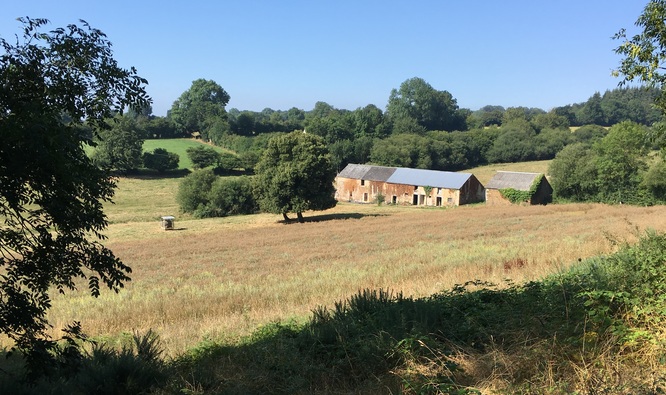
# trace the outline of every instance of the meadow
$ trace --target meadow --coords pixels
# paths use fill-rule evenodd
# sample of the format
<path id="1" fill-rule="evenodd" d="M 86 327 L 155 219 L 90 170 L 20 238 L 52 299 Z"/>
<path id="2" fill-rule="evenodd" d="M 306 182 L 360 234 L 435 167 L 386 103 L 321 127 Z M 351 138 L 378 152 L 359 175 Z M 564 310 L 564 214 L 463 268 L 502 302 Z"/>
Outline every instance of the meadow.
<path id="1" fill-rule="evenodd" d="M 634 241 L 641 229 L 666 230 L 666 208 L 576 204 L 536 206 L 487 207 L 483 204 L 446 209 L 341 203 L 330 211 L 305 213 L 306 224 L 284 224 L 278 215 L 265 214 L 197 220 L 179 213 L 174 197 L 179 182 L 177 178 L 120 178 L 114 204 L 106 208 L 110 223 L 105 243 L 133 270 L 131 282 L 117 295 L 107 290 L 96 300 L 83 291 L 55 296 L 49 318 L 57 329 L 74 320 L 80 320 L 89 335 L 115 343 L 123 341 L 135 330 L 144 332 L 151 328 L 160 336 L 169 354 L 178 355 L 206 340 L 234 342 L 265 324 L 278 321 L 304 322 L 318 306 L 330 306 L 366 288 L 399 291 L 408 296 L 421 297 L 445 290 L 474 278 L 500 284 L 519 283 L 562 271 L 582 259 L 612 252 L 615 247 L 614 240 Z M 529 164 L 492 166 L 481 171 L 472 170 L 484 183 L 495 170 L 541 171 L 548 163 L 537 162 Z M 176 215 L 176 231 L 163 231 L 159 226 L 159 216 Z"/>

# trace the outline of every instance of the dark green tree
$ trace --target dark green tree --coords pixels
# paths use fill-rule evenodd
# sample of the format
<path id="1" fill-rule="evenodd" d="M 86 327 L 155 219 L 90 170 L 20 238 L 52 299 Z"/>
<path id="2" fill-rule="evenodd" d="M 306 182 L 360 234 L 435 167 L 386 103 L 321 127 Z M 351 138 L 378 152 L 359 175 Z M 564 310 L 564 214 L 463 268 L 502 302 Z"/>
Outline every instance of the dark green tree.
<path id="1" fill-rule="evenodd" d="M 144 167 L 149 169 L 156 170 L 161 173 L 165 172 L 167 170 L 177 169 L 179 164 L 179 155 L 162 148 L 156 148 L 151 152 L 144 152 L 142 156 Z"/>
<path id="2" fill-rule="evenodd" d="M 666 81 L 666 75 L 664 71 L 664 64 L 666 60 L 666 0 L 650 0 L 634 24 L 643 31 L 631 37 L 627 37 L 625 29 L 621 29 L 613 38 L 623 41 L 614 51 L 623 57 L 619 66 L 613 73 L 617 76 L 623 76 L 622 85 L 635 81 L 643 83 L 660 90 L 660 94 L 657 99 L 657 103 L 664 113 L 666 109 L 666 92 L 664 88 Z"/>
<path id="3" fill-rule="evenodd" d="M 214 140 L 229 130 L 229 125 L 227 120 L 225 107 L 230 99 L 229 94 L 219 85 L 215 81 L 202 79 L 193 80 L 191 87 L 183 93 L 173 104 L 168 115 L 175 123 L 181 132 L 185 133 L 200 132 L 203 138 Z"/>
<path id="4" fill-rule="evenodd" d="M 44 357 L 55 345 L 45 333 L 49 327 L 46 314 L 51 304 L 50 292 L 63 292 L 79 287 L 87 287 L 93 296 L 98 296 L 103 286 L 118 291 L 129 278 L 130 269 L 99 241 L 108 223 L 101 206 L 112 198 L 115 184 L 109 174 L 94 165 L 84 151 L 84 145 L 92 143 L 91 135 L 76 127 L 85 121 L 93 130 L 109 128 L 104 120 L 128 107 L 144 108 L 150 104 L 145 88 L 146 80 L 138 76 L 135 69 L 121 69 L 112 55 L 111 44 L 102 32 L 81 21 L 81 26 L 73 25 L 46 31 L 48 20 L 21 18 L 23 33 L 10 41 L 0 38 L 0 121 L 0 251 L 0 331 L 15 342 L 16 347 L 27 352 L 27 357 Z"/>
<path id="5" fill-rule="evenodd" d="M 387 106 L 387 115 L 394 126 L 394 133 L 409 133 L 414 131 L 407 129 L 413 125 L 420 125 L 425 130 L 443 130 L 447 131 L 466 130 L 466 116 L 460 113 L 457 102 L 448 91 L 438 91 L 421 78 L 412 78 L 403 82 L 398 90 L 392 89 Z"/>
<path id="6" fill-rule="evenodd" d="M 181 210 L 186 213 L 192 213 L 196 217 L 200 218 L 214 216 L 211 212 L 209 203 L 210 199 L 209 197 L 213 184 L 218 178 L 214 173 L 212 169 L 199 169 L 188 175 L 180 182 L 176 198 Z"/>
<path id="7" fill-rule="evenodd" d="M 195 169 L 200 169 L 212 166 L 217 165 L 220 159 L 221 154 L 213 148 L 203 145 L 198 145 L 200 146 L 188 147 L 186 150 L 186 154 L 187 154 Z"/>
<path id="8" fill-rule="evenodd" d="M 593 200 L 597 197 L 599 190 L 599 186 L 597 182 L 598 172 L 596 165 L 596 156 L 588 145 L 581 143 L 574 143 L 563 148 L 555 157 L 549 167 L 549 172 L 554 193 L 556 197 L 578 201 Z"/>
<path id="9" fill-rule="evenodd" d="M 598 182 L 600 191 L 605 201 L 616 202 L 628 202 L 636 191 L 642 176 L 641 172 L 646 170 L 647 166 L 645 159 L 647 154 L 646 137 L 646 130 L 644 126 L 628 121 L 613 126 L 605 137 L 596 143 L 593 148 L 596 154 L 596 164 L 598 171 Z"/>
<path id="10" fill-rule="evenodd" d="M 296 131 L 288 134 L 277 136 L 271 139 L 260 161 L 256 167 L 255 189 L 257 193 L 259 206 L 263 211 L 278 214 L 282 214 L 285 220 L 289 219 L 287 214 L 291 212 L 297 214 L 299 222 L 303 221 L 302 212 L 309 210 L 323 210 L 334 207 L 336 203 L 334 197 L 335 189 L 333 183 L 336 173 L 331 163 L 331 157 L 324 141 L 321 137 L 300 131 Z"/>
<path id="11" fill-rule="evenodd" d="M 96 138 L 97 145 L 92 157 L 93 162 L 98 166 L 123 173 L 126 173 L 138 169 L 142 163 L 142 147 L 144 140 L 144 132 L 140 127 L 135 119 L 124 116 L 116 116 L 108 122 L 110 126 L 99 131 Z"/>

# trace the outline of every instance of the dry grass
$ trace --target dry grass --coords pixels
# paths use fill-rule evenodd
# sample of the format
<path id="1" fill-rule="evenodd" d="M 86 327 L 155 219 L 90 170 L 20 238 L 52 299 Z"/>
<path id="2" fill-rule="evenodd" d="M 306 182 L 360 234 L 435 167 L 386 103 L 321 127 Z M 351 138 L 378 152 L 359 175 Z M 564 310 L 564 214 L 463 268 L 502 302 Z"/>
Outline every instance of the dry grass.
<path id="1" fill-rule="evenodd" d="M 158 221 L 111 224 L 107 245 L 134 270 L 132 282 L 119 294 L 105 292 L 97 300 L 80 293 L 56 297 L 49 317 L 57 328 L 72 320 L 82 320 L 86 331 L 95 336 L 114 338 L 121 333 L 152 328 L 160 334 L 171 353 L 182 352 L 203 339 L 233 338 L 247 334 L 260 325 L 279 319 L 304 319 L 317 305 L 330 305 L 364 288 L 388 288 L 416 296 L 428 295 L 474 278 L 498 282 L 508 278 L 516 282 L 539 278 L 566 267 L 578 259 L 609 252 L 611 247 L 604 234 L 633 239 L 636 227 L 666 230 L 666 207 L 645 208 L 588 204 L 537 206 L 487 207 L 483 205 L 446 209 L 399 207 L 342 204 L 325 213 L 309 213 L 310 218 L 322 220 L 299 224 L 281 224 L 279 215 L 260 215 L 203 220 L 176 220 L 177 231 L 161 232 Z"/>

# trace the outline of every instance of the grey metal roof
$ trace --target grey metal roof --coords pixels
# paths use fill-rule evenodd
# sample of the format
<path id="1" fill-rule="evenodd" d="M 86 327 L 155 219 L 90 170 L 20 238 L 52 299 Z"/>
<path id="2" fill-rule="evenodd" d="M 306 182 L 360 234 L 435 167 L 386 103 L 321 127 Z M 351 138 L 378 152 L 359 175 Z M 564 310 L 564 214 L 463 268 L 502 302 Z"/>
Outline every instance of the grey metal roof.
<path id="1" fill-rule="evenodd" d="M 363 178 L 370 168 L 371 166 L 368 165 L 354 164 L 349 163 L 338 175 L 338 177 L 354 179 L 363 179 Z"/>
<path id="2" fill-rule="evenodd" d="M 383 181 L 388 183 L 419 186 L 427 186 L 452 189 L 460 189 L 469 180 L 472 175 L 471 173 L 461 173 L 431 170 L 377 166 L 370 165 L 348 164 L 338 175 L 338 177 L 356 179 L 361 179 L 373 181 Z"/>
<path id="3" fill-rule="evenodd" d="M 506 171 L 498 171 L 488 182 L 486 185 L 486 189 L 499 189 L 512 188 L 517 190 L 528 191 L 532 185 L 534 181 L 541 173 L 514 172 Z"/>
<path id="4" fill-rule="evenodd" d="M 397 169 L 394 167 L 390 167 L 355 164 L 349 164 L 337 175 L 340 177 L 354 179 L 360 179 L 372 181 L 386 181 L 393 173 Z"/>
<path id="5" fill-rule="evenodd" d="M 397 184 L 420 186 L 427 186 L 451 189 L 459 189 L 469 180 L 472 175 L 471 173 L 461 173 L 421 169 L 401 168 L 396 168 L 395 172 L 390 176 L 387 182 Z"/>
<path id="6" fill-rule="evenodd" d="M 365 175 L 364 179 L 374 181 L 387 181 L 394 173 L 397 169 L 394 167 L 372 166 Z"/>

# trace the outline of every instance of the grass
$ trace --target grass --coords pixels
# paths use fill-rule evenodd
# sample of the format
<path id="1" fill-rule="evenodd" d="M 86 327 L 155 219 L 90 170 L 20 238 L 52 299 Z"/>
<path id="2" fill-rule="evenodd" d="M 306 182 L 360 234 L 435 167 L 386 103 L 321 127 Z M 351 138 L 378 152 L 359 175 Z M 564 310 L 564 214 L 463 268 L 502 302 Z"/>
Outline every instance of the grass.
<path id="1" fill-rule="evenodd" d="M 334 303 L 352 298 L 364 289 L 400 291 L 406 298 L 423 299 L 473 279 L 502 284 L 519 284 L 566 271 L 576 262 L 615 251 L 614 238 L 635 242 L 639 229 L 666 230 L 666 207 L 609 206 L 597 204 L 491 207 L 482 204 L 452 208 L 381 206 L 342 203 L 326 212 L 306 213 L 306 224 L 283 224 L 280 216 L 267 214 L 198 220 L 178 213 L 174 197 L 179 178 L 120 178 L 114 205 L 105 206 L 110 222 L 105 243 L 133 270 L 133 281 L 117 294 L 105 292 L 98 298 L 91 298 L 84 290 L 55 296 L 48 320 L 58 329 L 75 320 L 81 321 L 87 334 L 120 347 L 131 333 L 156 331 L 169 356 L 208 354 L 207 345 L 228 344 L 234 357 L 210 362 L 230 371 L 244 370 L 243 360 L 268 351 L 257 339 L 274 342 L 273 332 L 293 338 L 288 325 L 273 323 L 293 320 L 296 333 L 313 318 L 312 312 L 322 308 L 335 309 Z M 459 362 L 470 370 L 484 370 L 484 358 L 516 359 L 516 366 L 527 366 L 523 356 L 510 355 L 507 350 L 498 348 L 495 355 L 484 354 L 471 361 L 468 355 Z M 489 166 L 471 171 L 481 180 L 496 170 L 546 171 L 546 162 Z M 176 214 L 176 231 L 161 231 L 159 215 Z M 409 377 L 425 365 L 401 366 L 400 377 Z M 193 394 L 203 378 L 191 379 Z M 252 370 L 247 370 L 245 380 L 252 380 Z M 400 352 L 412 353 L 411 347 Z"/>
<path id="2" fill-rule="evenodd" d="M 190 139 L 184 139 L 149 139 L 144 141 L 143 148 L 143 152 L 151 152 L 156 148 L 162 148 L 179 155 L 180 159 L 179 164 L 179 169 L 192 169 L 193 167 L 186 152 L 187 148 L 199 146 L 204 143 L 200 140 Z M 208 145 L 210 147 L 221 153 L 224 152 L 231 152 L 218 146 Z"/>

